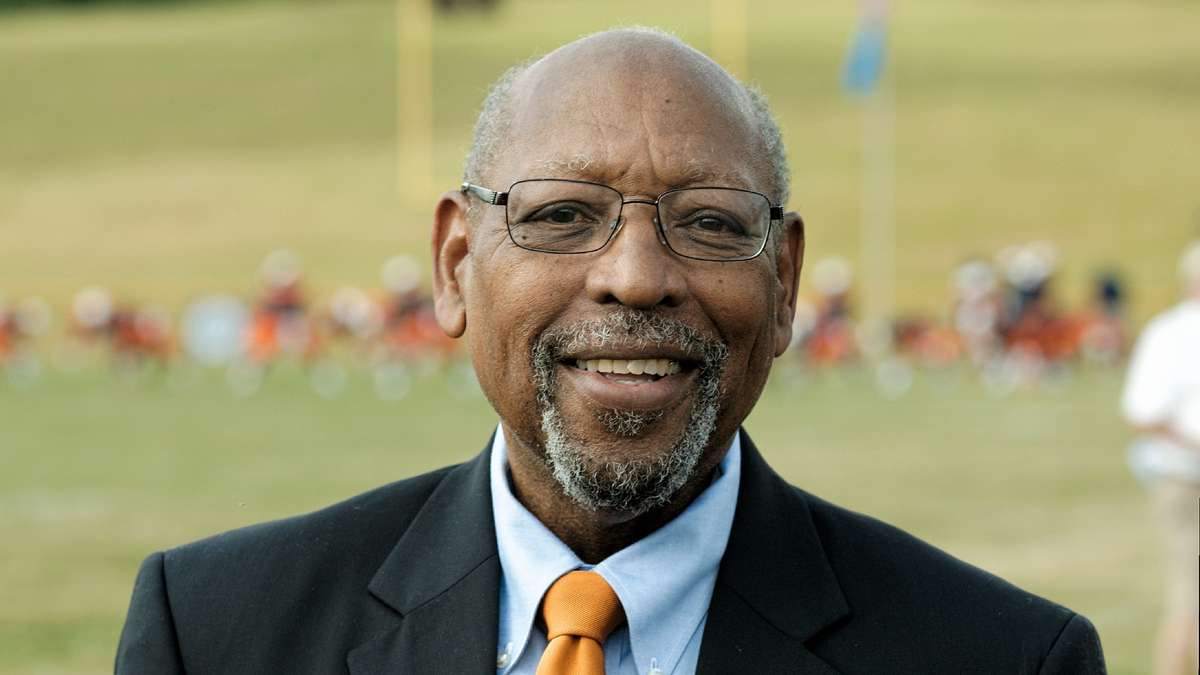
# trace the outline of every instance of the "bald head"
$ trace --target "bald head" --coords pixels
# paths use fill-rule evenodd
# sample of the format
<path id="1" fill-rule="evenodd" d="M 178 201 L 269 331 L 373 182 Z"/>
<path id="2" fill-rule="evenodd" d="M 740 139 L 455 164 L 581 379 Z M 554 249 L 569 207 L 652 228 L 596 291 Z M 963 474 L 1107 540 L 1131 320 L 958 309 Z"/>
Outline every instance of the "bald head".
<path id="1" fill-rule="evenodd" d="M 751 148 L 754 172 L 762 178 L 754 182 L 778 205 L 787 202 L 789 171 L 779 129 L 760 94 L 745 86 L 711 59 L 674 37 L 653 29 L 633 28 L 607 31 L 584 37 L 533 61 L 516 66 L 501 77 L 487 97 L 475 129 L 475 136 L 465 171 L 466 181 L 487 183 L 517 178 L 499 175 L 506 156 L 533 141 L 524 130 L 546 128 L 552 118 L 563 129 L 603 126 L 614 136 L 642 130 L 652 139 L 670 137 L 672 121 L 697 110 L 706 111 L 707 134 Z M 721 170 L 699 149 L 686 160 L 695 165 L 697 172 L 711 173 Z M 575 156 L 547 160 L 584 167 L 598 159 L 583 151 Z M 611 108 L 629 106 L 629 115 L 613 115 Z"/>

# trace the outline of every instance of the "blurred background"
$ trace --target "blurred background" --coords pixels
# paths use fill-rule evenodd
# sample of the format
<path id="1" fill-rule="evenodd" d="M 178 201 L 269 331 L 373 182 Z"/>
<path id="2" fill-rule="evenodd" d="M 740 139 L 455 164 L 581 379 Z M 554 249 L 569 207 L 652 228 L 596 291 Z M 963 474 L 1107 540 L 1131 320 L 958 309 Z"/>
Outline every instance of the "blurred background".
<path id="1" fill-rule="evenodd" d="M 489 83 L 510 64 L 613 25 L 646 24 L 673 31 L 767 93 L 780 119 L 794 170 L 792 204 L 807 219 L 808 253 L 796 341 L 746 425 L 778 471 L 806 490 L 894 523 L 971 562 L 1088 615 L 1098 626 L 1114 673 L 1146 673 L 1161 605 L 1158 555 L 1143 492 L 1126 467 L 1127 432 L 1117 406 L 1128 349 L 1145 320 L 1177 301 L 1176 259 L 1187 242 L 1200 235 L 1200 5 L 1190 0 L 933 0 L 859 5 L 841 0 L 684 2 L 281 0 L 136 2 L 0 0 L 0 542 L 0 673 L 79 673 L 108 671 L 137 565 L 147 553 L 234 527 L 317 508 L 382 483 L 471 457 L 483 447 L 496 420 L 459 354 L 431 322 L 427 295 L 430 210 L 440 191 L 456 187 L 477 109 Z"/>

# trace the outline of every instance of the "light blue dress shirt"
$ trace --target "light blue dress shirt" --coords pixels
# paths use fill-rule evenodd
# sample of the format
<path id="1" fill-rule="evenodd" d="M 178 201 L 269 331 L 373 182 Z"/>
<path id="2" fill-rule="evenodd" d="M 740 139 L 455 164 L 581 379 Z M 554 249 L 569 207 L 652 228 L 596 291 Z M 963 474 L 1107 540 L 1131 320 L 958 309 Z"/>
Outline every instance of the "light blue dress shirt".
<path id="1" fill-rule="evenodd" d="M 534 623 L 543 594 L 557 578 L 574 569 L 590 569 L 605 578 L 621 601 L 627 620 L 604 643 L 606 675 L 681 675 L 695 673 L 706 619 L 719 564 L 726 548 L 737 499 L 740 477 L 741 446 L 737 434 L 719 467 L 715 480 L 680 515 L 647 537 L 619 551 L 594 566 L 585 564 L 514 497 L 508 477 L 507 449 L 503 429 L 498 429 L 492 446 L 490 472 L 493 512 L 502 573 L 497 672 L 506 675 L 533 675 L 547 643 L 545 635 Z"/>

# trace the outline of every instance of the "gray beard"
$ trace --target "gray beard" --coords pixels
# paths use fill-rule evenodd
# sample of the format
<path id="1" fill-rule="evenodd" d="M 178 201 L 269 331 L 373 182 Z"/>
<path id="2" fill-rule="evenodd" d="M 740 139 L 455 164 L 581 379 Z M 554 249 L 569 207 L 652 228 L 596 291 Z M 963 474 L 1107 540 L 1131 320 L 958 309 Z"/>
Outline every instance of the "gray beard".
<path id="1" fill-rule="evenodd" d="M 566 495 L 585 510 L 618 512 L 636 516 L 666 504 L 691 478 L 716 426 L 719 407 L 721 376 L 729 353 L 725 343 L 706 338 L 684 323 L 649 312 L 622 308 L 601 320 L 582 322 L 545 331 L 534 346 L 532 357 L 542 429 L 546 437 L 542 458 Z M 641 348 L 668 345 L 683 351 L 699 362 L 696 389 L 684 433 L 667 451 L 652 459 L 621 462 L 599 458 L 567 429 L 556 400 L 556 365 L 562 356 L 587 348 L 598 349 L 610 346 Z M 636 438 L 663 416 L 664 411 L 599 410 L 594 411 L 596 419 L 609 433 L 621 438 Z"/>

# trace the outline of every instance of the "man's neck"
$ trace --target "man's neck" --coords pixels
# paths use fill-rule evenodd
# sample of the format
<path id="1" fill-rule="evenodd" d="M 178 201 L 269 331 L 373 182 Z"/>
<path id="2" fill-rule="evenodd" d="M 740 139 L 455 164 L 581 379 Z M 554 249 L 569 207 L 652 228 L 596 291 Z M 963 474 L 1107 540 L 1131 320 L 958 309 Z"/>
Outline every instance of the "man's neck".
<path id="1" fill-rule="evenodd" d="M 701 458 L 694 475 L 665 506 L 635 516 L 618 512 L 593 511 L 583 508 L 565 494 L 553 477 L 549 469 L 533 450 L 506 434 L 511 485 L 515 497 L 556 536 L 587 564 L 595 564 L 654 532 L 683 512 L 711 481 L 712 476 L 723 455 L 719 453 Z"/>

